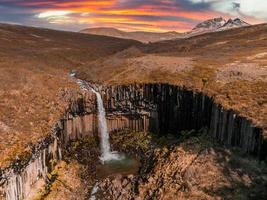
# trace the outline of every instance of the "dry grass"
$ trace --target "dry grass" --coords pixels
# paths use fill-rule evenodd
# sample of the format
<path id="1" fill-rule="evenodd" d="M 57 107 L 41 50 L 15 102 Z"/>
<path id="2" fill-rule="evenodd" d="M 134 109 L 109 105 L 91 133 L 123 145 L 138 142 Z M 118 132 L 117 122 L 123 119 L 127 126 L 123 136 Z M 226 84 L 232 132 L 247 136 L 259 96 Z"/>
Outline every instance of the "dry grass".
<path id="1" fill-rule="evenodd" d="M 56 169 L 55 170 L 57 174 L 57 178 L 51 186 L 50 191 L 47 192 L 48 194 L 44 195 L 46 192 L 42 191 L 34 200 L 53 200 L 72 199 L 86 199 L 86 193 L 84 189 L 87 185 L 83 182 L 81 178 L 81 174 L 84 170 L 84 166 L 81 165 L 75 161 L 72 161 L 68 164 L 63 161 L 56 167 Z"/>
<path id="2" fill-rule="evenodd" d="M 104 61 L 100 60 L 96 61 L 88 68 L 90 70 L 81 69 L 80 77 L 90 81 L 101 83 L 111 84 L 147 83 L 154 82 L 169 83 L 200 91 L 214 97 L 217 102 L 229 109 L 233 109 L 241 115 L 246 117 L 252 121 L 256 125 L 265 128 L 265 137 L 267 137 L 267 85 L 266 81 L 267 65 L 267 24 L 253 26 L 214 33 L 206 34 L 186 39 L 178 39 L 174 41 L 166 41 L 154 43 L 147 45 L 141 49 L 146 56 L 134 55 L 126 58 L 122 58 L 115 55 L 108 58 Z M 184 70 L 176 70 L 176 66 L 185 66 Z M 167 58 L 166 64 L 159 62 Z M 145 58 L 153 58 L 145 63 Z M 191 62 L 183 62 L 187 60 Z M 176 63 L 175 65 L 169 63 Z"/>
<path id="3" fill-rule="evenodd" d="M 67 105 L 60 91 L 77 90 L 77 86 L 66 77 L 70 69 L 77 69 L 80 77 L 89 81 L 105 84 L 138 83 L 161 82 L 184 86 L 190 89 L 198 90 L 215 97 L 216 101 L 250 119 L 257 125 L 267 129 L 267 83 L 256 77 L 262 75 L 261 71 L 251 78 L 236 77 L 227 77 L 227 81 L 217 81 L 217 72 L 234 63 L 233 68 L 242 69 L 248 63 L 254 63 L 265 72 L 267 63 L 267 25 L 261 25 L 198 36 L 187 39 L 181 39 L 174 41 L 166 41 L 147 45 L 143 45 L 136 41 L 100 36 L 40 29 L 10 25 L 0 25 L 0 118 L 0 151 L 1 155 L 0 166 L 5 168 L 18 155 L 27 150 L 27 147 L 48 133 L 56 120 L 60 117 Z M 253 69 L 252 65 L 244 71 L 248 74 Z"/>
<path id="4" fill-rule="evenodd" d="M 140 43 L 129 40 L 124 40 L 98 36 L 91 36 L 82 34 L 41 29 L 8 25 L 0 25 L 0 120 L 0 167 L 4 168 L 17 158 L 26 156 L 30 152 L 32 144 L 34 144 L 43 137 L 50 133 L 51 129 L 57 120 L 58 121 L 68 106 L 68 100 L 65 96 L 72 91 L 77 94 L 80 90 L 76 83 L 72 82 L 68 77 L 68 72 L 100 57 L 107 56 L 122 50 L 132 45 L 137 45 Z"/>
<path id="5" fill-rule="evenodd" d="M 65 89 L 71 90 L 77 90 L 77 86 L 68 79 L 67 75 L 61 76 L 57 75 L 58 72 L 50 70 L 50 72 L 46 71 L 28 69 L 21 63 L 19 68 L 15 66 L 3 67 L 3 64 L 0 65 L 0 85 L 1 83 L 0 94 L 1 98 L 0 103 L 0 119 L 1 123 L 0 132 L 0 151 L 2 155 L 0 161 L 0 166 L 6 166 L 14 159 L 23 152 L 26 153 L 30 150 L 30 146 L 38 141 L 42 137 L 48 134 L 55 123 L 64 112 L 64 110 L 67 106 L 67 102 L 65 102 L 64 98 Z"/>

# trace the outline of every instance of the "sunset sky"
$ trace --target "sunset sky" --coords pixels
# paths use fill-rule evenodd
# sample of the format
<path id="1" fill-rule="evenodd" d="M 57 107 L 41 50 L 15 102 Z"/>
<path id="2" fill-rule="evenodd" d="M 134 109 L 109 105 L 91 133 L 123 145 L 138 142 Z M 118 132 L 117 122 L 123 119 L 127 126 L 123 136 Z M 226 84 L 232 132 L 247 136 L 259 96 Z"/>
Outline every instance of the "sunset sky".
<path id="1" fill-rule="evenodd" d="M 207 19 L 221 16 L 226 18 L 233 17 L 239 17 L 252 24 L 266 22 L 267 20 L 267 5 L 266 0 L 75 0 L 77 1 L 69 0 L 0 0 L 0 21 L 6 23 L 13 23 L 32 26 L 36 26 L 57 29 L 76 31 L 89 27 L 112 27 L 130 31 L 136 30 L 153 31 L 176 31 L 183 32 L 189 30 L 198 23 Z"/>

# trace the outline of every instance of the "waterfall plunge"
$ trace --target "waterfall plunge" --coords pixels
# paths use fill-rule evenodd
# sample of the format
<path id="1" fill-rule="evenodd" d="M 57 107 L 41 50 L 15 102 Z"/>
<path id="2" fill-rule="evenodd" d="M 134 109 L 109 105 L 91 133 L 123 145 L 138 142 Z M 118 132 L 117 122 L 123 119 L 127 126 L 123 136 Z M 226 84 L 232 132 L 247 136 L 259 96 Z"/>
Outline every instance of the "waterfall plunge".
<path id="1" fill-rule="evenodd" d="M 101 154 L 100 160 L 101 160 L 103 164 L 107 161 L 116 160 L 120 160 L 124 158 L 124 156 L 123 155 L 119 155 L 116 151 L 111 151 L 109 140 L 109 134 L 107 126 L 105 109 L 104 107 L 102 98 L 100 93 L 95 90 L 89 86 L 88 85 L 87 83 L 79 79 L 76 79 L 77 83 L 79 84 L 81 88 L 87 91 L 90 89 L 93 93 L 95 93 L 97 98 L 98 116 L 98 126 L 100 130 L 101 139 L 100 137 L 101 152 L 102 156 Z"/>
<path id="2" fill-rule="evenodd" d="M 110 147 L 109 138 L 109 133 L 107 127 L 106 116 L 105 109 L 103 105 L 103 101 L 99 92 L 98 92 L 93 89 L 92 90 L 96 95 L 97 99 L 98 115 L 98 122 L 101 135 L 101 152 L 102 154 L 100 158 L 102 162 L 113 160 L 120 160 L 121 158 L 121 156 L 116 152 L 112 152 Z"/>

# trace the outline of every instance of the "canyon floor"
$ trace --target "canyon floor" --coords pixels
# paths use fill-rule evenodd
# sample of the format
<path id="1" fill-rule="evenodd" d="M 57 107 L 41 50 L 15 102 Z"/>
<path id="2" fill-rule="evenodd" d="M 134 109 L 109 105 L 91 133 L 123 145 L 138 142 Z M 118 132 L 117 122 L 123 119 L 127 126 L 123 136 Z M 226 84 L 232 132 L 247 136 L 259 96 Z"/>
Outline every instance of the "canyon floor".
<path id="1" fill-rule="evenodd" d="M 267 185 L 266 164 L 258 162 L 251 158 L 243 155 L 237 150 L 227 150 L 221 145 L 215 142 L 208 135 L 205 129 L 198 132 L 183 132 L 182 137 L 178 138 L 172 135 L 160 137 L 153 134 L 143 133 L 136 133 L 129 131 L 119 132 L 112 134 L 112 145 L 114 149 L 140 159 L 140 165 L 137 171 L 129 171 L 106 174 L 101 173 L 97 169 L 100 164 L 99 155 L 98 143 L 97 139 L 91 137 L 72 143 L 69 147 L 69 153 L 67 159 L 61 162 L 54 172 L 56 178 L 52 181 L 50 186 L 40 193 L 36 200 L 40 199 L 51 200 L 64 199 L 68 200 L 81 199 L 96 199 L 125 200 L 138 199 L 142 200 L 155 199 L 229 199 L 264 199 L 267 194 Z"/>

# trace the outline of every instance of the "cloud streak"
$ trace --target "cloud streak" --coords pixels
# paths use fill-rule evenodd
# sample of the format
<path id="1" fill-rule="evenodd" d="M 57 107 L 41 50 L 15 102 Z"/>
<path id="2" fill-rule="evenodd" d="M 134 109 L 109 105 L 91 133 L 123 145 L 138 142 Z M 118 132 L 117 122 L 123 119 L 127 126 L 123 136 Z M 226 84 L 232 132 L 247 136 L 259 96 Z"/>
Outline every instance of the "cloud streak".
<path id="1" fill-rule="evenodd" d="M 19 23 L 29 25 L 42 26 L 51 28 L 73 30 L 77 30 L 81 28 L 102 26 L 106 26 L 118 28 L 126 30 L 168 31 L 174 30 L 177 31 L 186 31 L 192 28 L 196 23 L 211 18 L 220 16 L 227 17 L 240 16 L 251 23 L 263 22 L 267 17 L 264 6 L 254 6 L 254 11 L 248 0 L 227 0 L 223 1 L 219 0 L 75 0 L 0 0 L 0 21 Z M 265 0 L 254 0 L 259 3 Z"/>

